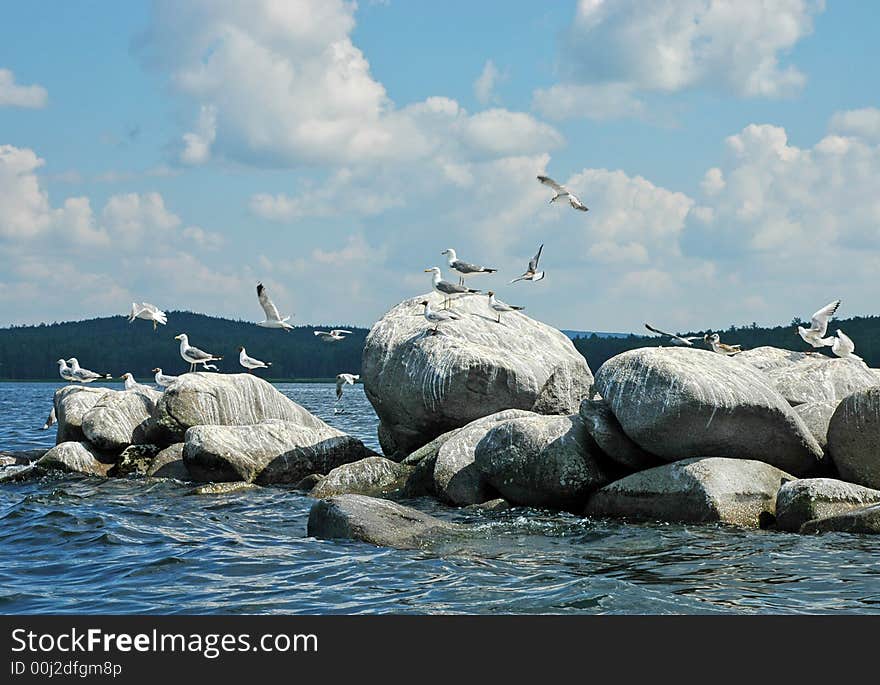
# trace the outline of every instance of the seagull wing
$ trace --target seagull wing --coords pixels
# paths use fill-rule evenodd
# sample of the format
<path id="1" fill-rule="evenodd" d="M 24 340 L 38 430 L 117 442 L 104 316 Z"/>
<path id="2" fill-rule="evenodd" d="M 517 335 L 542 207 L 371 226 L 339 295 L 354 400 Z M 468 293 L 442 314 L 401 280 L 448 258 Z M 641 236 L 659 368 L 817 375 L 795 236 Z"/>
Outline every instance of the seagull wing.
<path id="1" fill-rule="evenodd" d="M 815 313 L 811 318 L 811 330 L 817 332 L 820 337 L 825 335 L 829 319 L 834 315 L 841 303 L 840 299 L 830 303 Z"/>
<path id="2" fill-rule="evenodd" d="M 470 292 L 470 289 L 465 286 L 461 286 L 441 279 L 436 285 L 436 289 L 447 294 L 460 294 Z"/>
<path id="3" fill-rule="evenodd" d="M 568 194 L 569 200 L 571 206 L 575 209 L 586 212 L 589 211 L 587 206 L 576 196 L 570 193 Z"/>
<path id="4" fill-rule="evenodd" d="M 200 349 L 195 347 L 190 346 L 186 348 L 186 354 L 190 357 L 194 359 L 201 360 L 205 360 L 205 361 L 214 359 L 214 356 Z"/>
<path id="5" fill-rule="evenodd" d="M 657 334 L 666 336 L 671 337 L 679 337 L 675 335 L 661 330 L 654 327 L 647 323 L 645 323 L 645 328 L 650 331 Z"/>
<path id="6" fill-rule="evenodd" d="M 535 272 L 538 266 L 539 260 L 541 256 L 543 248 L 543 244 L 541 244 L 538 251 L 535 255 L 530 261 L 528 266 L 529 272 Z"/>
<path id="7" fill-rule="evenodd" d="M 546 176 L 538 175 L 537 178 L 539 182 L 552 188 L 558 192 L 562 193 L 566 193 L 568 192 L 566 188 L 551 178 Z"/>
<path id="8" fill-rule="evenodd" d="M 275 305 L 269 297 L 266 289 L 261 282 L 257 286 L 257 291 L 259 302 L 265 314 L 268 321 L 280 321 L 281 319 L 280 313 Z"/>
<path id="9" fill-rule="evenodd" d="M 330 334 L 352 334 L 352 331 L 341 329 L 333 329 Z"/>
<path id="10" fill-rule="evenodd" d="M 141 302 L 141 308 L 146 311 L 152 314 L 156 314 L 160 313 L 159 308 L 152 304 L 145 302 Z"/>
<path id="11" fill-rule="evenodd" d="M 338 375 L 336 379 L 336 395 L 337 399 L 341 399 L 343 390 L 342 391 L 343 386 L 346 382 L 346 379 L 342 375 Z"/>
<path id="12" fill-rule="evenodd" d="M 470 263 L 460 260 L 455 260 L 452 264 L 452 268 L 459 272 L 464 274 L 479 273 L 487 271 L 487 267 Z"/>

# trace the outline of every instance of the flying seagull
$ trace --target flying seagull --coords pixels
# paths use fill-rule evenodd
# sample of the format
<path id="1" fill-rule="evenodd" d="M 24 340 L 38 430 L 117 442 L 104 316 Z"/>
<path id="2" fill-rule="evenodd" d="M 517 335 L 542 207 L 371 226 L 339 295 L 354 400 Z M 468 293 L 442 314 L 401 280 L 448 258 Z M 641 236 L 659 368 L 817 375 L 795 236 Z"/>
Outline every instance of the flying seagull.
<path id="1" fill-rule="evenodd" d="M 447 307 L 451 305 L 451 295 L 477 294 L 482 291 L 468 288 L 465 286 L 456 284 L 443 280 L 441 276 L 441 272 L 438 266 L 423 270 L 427 273 L 432 273 L 432 281 L 433 289 L 444 296 L 444 303 Z"/>
<path id="2" fill-rule="evenodd" d="M 459 279 L 459 284 L 464 286 L 466 277 L 486 273 L 490 274 L 497 272 L 497 269 L 477 265 L 458 259 L 456 252 L 453 248 L 448 248 L 440 253 L 448 256 L 448 263 L 449 267 L 460 274 Z"/>
<path id="3" fill-rule="evenodd" d="M 540 259 L 543 248 L 543 243 L 534 257 L 529 262 L 527 270 L 524 274 L 510 281 L 511 284 L 521 280 L 536 281 L 542 280 L 545 276 L 545 272 L 541 271 L 537 271 L 539 259 Z"/>
<path id="4" fill-rule="evenodd" d="M 511 305 L 505 303 L 495 298 L 495 294 L 492 290 L 488 292 L 489 302 L 489 306 L 497 315 L 497 322 L 501 323 L 501 314 L 506 312 L 519 311 L 524 309 L 524 307 Z"/>
<path id="5" fill-rule="evenodd" d="M 158 324 L 167 325 L 167 314 L 154 305 L 146 302 L 136 303 L 132 303 L 128 322 L 131 323 L 138 318 L 154 322 L 152 327 L 156 330 Z"/>
<path id="6" fill-rule="evenodd" d="M 720 336 L 716 332 L 710 335 L 708 334 L 704 336 L 704 341 L 709 344 L 713 352 L 729 356 L 732 356 L 738 354 L 742 351 L 741 345 L 730 345 L 720 342 Z"/>
<path id="7" fill-rule="evenodd" d="M 352 332 L 344 329 L 333 329 L 330 331 L 314 331 L 314 335 L 320 337 L 323 342 L 330 342 L 341 341 L 348 335 L 352 334 Z"/>
<path id="8" fill-rule="evenodd" d="M 167 387 L 177 380 L 179 378 L 176 376 L 167 375 L 162 372 L 162 369 L 157 367 L 151 370 L 155 375 L 154 379 L 157 385 L 161 387 Z"/>
<path id="9" fill-rule="evenodd" d="M 72 369 L 68 365 L 67 361 L 63 359 L 58 359 L 57 363 L 59 367 L 59 373 L 62 379 L 69 382 L 73 382 L 77 380 L 74 376 Z"/>
<path id="10" fill-rule="evenodd" d="M 863 361 L 862 358 L 854 354 L 855 344 L 844 332 L 838 329 L 832 345 L 832 352 L 838 357 Z"/>
<path id="11" fill-rule="evenodd" d="M 811 319 L 811 325 L 808 330 L 802 326 L 798 326 L 796 331 L 803 340 L 815 348 L 819 348 L 833 345 L 834 341 L 834 337 L 824 338 L 827 331 L 828 323 L 830 319 L 835 313 L 841 304 L 841 300 L 835 300 L 814 313 Z"/>
<path id="12" fill-rule="evenodd" d="M 686 346 L 693 346 L 693 342 L 699 340 L 704 339 L 699 336 L 694 336 L 684 337 L 677 334 L 668 333 L 653 327 L 649 324 L 645 322 L 645 328 L 650 331 L 659 335 L 670 337 L 673 345 Z"/>
<path id="13" fill-rule="evenodd" d="M 194 372 L 196 365 L 202 365 L 205 370 L 212 368 L 216 370 L 216 366 L 209 364 L 209 362 L 222 360 L 222 356 L 215 356 L 200 349 L 192 346 L 189 343 L 187 334 L 183 333 L 176 336 L 174 339 L 180 341 L 180 355 L 186 362 L 190 364 L 190 372 Z"/>
<path id="14" fill-rule="evenodd" d="M 549 202 L 551 204 L 557 200 L 567 198 L 572 208 L 585 212 L 589 211 L 587 206 L 582 203 L 579 198 L 570 191 L 564 186 L 558 183 L 552 179 L 546 176 L 539 175 L 537 178 L 541 183 L 550 187 L 556 192 Z"/>
<path id="15" fill-rule="evenodd" d="M 270 328 L 279 328 L 288 331 L 293 330 L 293 326 L 286 322 L 290 321 L 291 316 L 287 316 L 282 318 L 277 308 L 270 298 L 266 289 L 262 283 L 258 283 L 257 288 L 258 300 L 266 316 L 265 320 L 257 323 L 258 326 Z"/>
<path id="16" fill-rule="evenodd" d="M 341 373 L 336 376 L 336 392 L 337 402 L 342 399 L 343 391 L 343 387 L 348 384 L 354 385 L 360 376 L 356 374 Z"/>
<path id="17" fill-rule="evenodd" d="M 271 362 L 264 362 L 255 358 L 248 356 L 244 347 L 238 347 L 239 354 L 239 361 L 242 366 L 250 371 L 259 368 L 267 368 L 271 366 Z"/>
<path id="18" fill-rule="evenodd" d="M 67 360 L 67 363 L 70 364 L 73 380 L 83 383 L 89 383 L 97 380 L 112 379 L 111 374 L 100 374 L 80 367 L 78 360 L 74 357 Z"/>
<path id="19" fill-rule="evenodd" d="M 55 424 L 57 420 L 55 407 L 53 406 L 47 419 L 44 425 L 39 430 L 48 430 L 51 426 Z"/>
<path id="20" fill-rule="evenodd" d="M 430 323 L 434 324 L 434 328 L 432 330 L 432 335 L 435 335 L 438 331 L 440 323 L 453 320 L 459 320 L 461 317 L 457 314 L 451 311 L 435 311 L 432 309 L 428 300 L 424 300 L 420 304 L 424 306 L 424 318 Z"/>

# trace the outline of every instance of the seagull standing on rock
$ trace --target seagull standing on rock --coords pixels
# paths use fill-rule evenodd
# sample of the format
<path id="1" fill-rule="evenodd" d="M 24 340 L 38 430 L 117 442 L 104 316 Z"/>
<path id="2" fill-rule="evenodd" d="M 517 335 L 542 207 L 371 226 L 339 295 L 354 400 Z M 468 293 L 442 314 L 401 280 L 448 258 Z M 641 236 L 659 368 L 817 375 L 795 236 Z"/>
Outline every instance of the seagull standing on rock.
<path id="1" fill-rule="evenodd" d="M 819 348 L 833 345 L 834 341 L 834 337 L 825 338 L 829 321 L 841 304 L 841 300 L 835 300 L 813 314 L 811 318 L 811 325 L 808 330 L 802 326 L 798 326 L 796 331 L 803 340 L 815 348 Z"/>
<path id="2" fill-rule="evenodd" d="M 68 365 L 67 361 L 63 359 L 58 359 L 57 363 L 59 367 L 59 373 L 62 379 L 68 382 L 75 382 L 76 378 L 74 377 L 72 369 Z"/>
<path id="3" fill-rule="evenodd" d="M 477 265 L 458 259 L 456 252 L 453 248 L 448 248 L 440 253 L 448 256 L 448 264 L 451 269 L 459 273 L 459 285 L 465 285 L 465 278 L 476 275 L 487 273 L 489 274 L 497 272 L 497 269 Z"/>
<path id="4" fill-rule="evenodd" d="M 541 271 L 537 271 L 538 263 L 542 253 L 543 247 L 543 243 L 534 257 L 529 262 L 527 270 L 524 274 L 510 281 L 510 284 L 523 280 L 534 281 L 542 280 L 545 276 L 545 272 Z"/>
<path id="5" fill-rule="evenodd" d="M 506 312 L 519 311 L 524 309 L 524 307 L 511 305 L 508 304 L 496 299 L 494 291 L 488 291 L 489 302 L 489 306 L 497 315 L 497 322 L 501 324 L 501 314 Z"/>
<path id="6" fill-rule="evenodd" d="M 209 362 L 222 360 L 222 356 L 216 356 L 190 345 L 187 334 L 183 333 L 176 336 L 174 339 L 180 341 L 180 355 L 186 362 L 190 364 L 190 372 L 194 372 L 196 365 L 202 365 L 205 370 L 212 368 L 216 370 L 216 366 L 209 364 Z"/>
<path id="7" fill-rule="evenodd" d="M 838 329 L 832 345 L 832 352 L 838 357 L 846 359 L 854 359 L 863 362 L 862 358 L 854 354 L 855 344 L 844 332 Z"/>
<path id="8" fill-rule="evenodd" d="M 265 287 L 262 283 L 258 283 L 257 288 L 258 300 L 266 316 L 265 320 L 257 323 L 258 326 L 270 328 L 279 328 L 288 331 L 293 330 L 293 326 L 286 322 L 290 321 L 291 316 L 287 316 L 282 318 L 276 306 L 271 300 Z"/>
<path id="9" fill-rule="evenodd" d="M 686 346 L 693 346 L 693 342 L 702 339 L 700 336 L 692 336 L 686 337 L 676 334 L 668 333 L 653 327 L 649 324 L 645 322 L 645 328 L 652 332 L 660 335 L 669 337 L 673 345 Z"/>
<path id="10" fill-rule="evenodd" d="M 162 369 L 157 367 L 151 370 L 155 375 L 154 379 L 157 385 L 164 388 L 169 386 L 174 382 L 178 380 L 178 377 L 176 376 L 167 375 L 162 372 Z"/>
<path id="11" fill-rule="evenodd" d="M 137 318 L 152 321 L 155 332 L 158 324 L 167 325 L 167 315 L 156 306 L 146 302 L 138 303 L 132 303 L 128 322 L 131 323 Z"/>
<path id="12" fill-rule="evenodd" d="M 343 340 L 348 335 L 352 334 L 352 332 L 344 329 L 333 329 L 330 331 L 314 331 L 314 335 L 320 337 L 323 342 L 334 342 Z"/>
<path id="13" fill-rule="evenodd" d="M 264 362 L 255 358 L 248 356 L 244 347 L 238 347 L 239 354 L 239 361 L 242 366 L 250 371 L 260 368 L 267 368 L 271 366 L 271 362 Z"/>
<path id="14" fill-rule="evenodd" d="M 113 378 L 110 374 L 100 374 L 80 367 L 78 360 L 74 357 L 67 360 L 67 363 L 70 364 L 73 380 L 83 383 L 89 383 L 98 380 L 108 380 Z"/>
<path id="15" fill-rule="evenodd" d="M 124 380 L 124 389 L 127 391 L 134 390 L 138 390 L 143 391 L 148 389 L 147 387 L 137 382 L 134 378 L 132 374 L 127 372 L 120 377 L 120 379 Z"/>
<path id="16" fill-rule="evenodd" d="M 438 331 L 440 323 L 455 320 L 459 320 L 461 317 L 457 314 L 451 311 L 436 311 L 432 309 L 428 300 L 424 300 L 420 304 L 424 306 L 424 317 L 429 323 L 434 324 L 434 327 L 431 334 L 435 336 Z"/>
<path id="17" fill-rule="evenodd" d="M 733 356 L 742 352 L 741 345 L 730 345 L 720 342 L 720 335 L 714 332 L 713 334 L 704 336 L 704 340 L 711 348 L 713 352 L 729 356 Z"/>
<path id="18" fill-rule="evenodd" d="M 434 290 L 444 296 L 444 304 L 447 309 L 451 305 L 451 299 L 453 295 L 479 294 L 480 290 L 468 288 L 465 286 L 452 283 L 442 279 L 439 267 L 433 267 L 423 270 L 427 273 L 432 273 L 432 285 Z"/>
<path id="19" fill-rule="evenodd" d="M 561 199 L 568 199 L 571 207 L 577 210 L 585 212 L 589 211 L 587 206 L 575 195 L 564 186 L 558 183 L 551 178 L 546 176 L 539 175 L 537 178 L 541 183 L 550 187 L 555 191 L 555 195 L 550 199 L 549 204 Z"/>

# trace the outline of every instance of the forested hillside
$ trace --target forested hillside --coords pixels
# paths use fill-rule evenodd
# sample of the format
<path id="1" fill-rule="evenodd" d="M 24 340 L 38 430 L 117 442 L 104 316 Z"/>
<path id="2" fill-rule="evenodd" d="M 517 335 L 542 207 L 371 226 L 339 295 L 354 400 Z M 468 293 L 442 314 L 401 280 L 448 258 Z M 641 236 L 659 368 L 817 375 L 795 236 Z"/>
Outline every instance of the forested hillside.
<path id="1" fill-rule="evenodd" d="M 76 356 L 83 367 L 117 376 L 129 371 L 139 378 L 149 378 L 151 369 L 158 366 L 171 375 L 189 370 L 179 354 L 179 343 L 173 336 L 187 332 L 191 345 L 225 357 L 218 367 L 225 372 L 245 371 L 239 366 L 237 348 L 243 345 L 251 356 L 273 363 L 271 370 L 259 374 L 267 378 L 331 378 L 342 372 L 358 373 L 367 330 L 338 324 L 331 326 L 350 329 L 354 333 L 342 341 L 327 343 L 314 336 L 315 327 L 303 326 L 289 332 L 259 327 L 250 322 L 236 321 L 187 312 L 168 312 L 168 324 L 154 331 L 150 322 L 138 320 L 130 324 L 121 316 L 55 324 L 0 329 L 0 379 L 57 379 L 57 359 Z"/>

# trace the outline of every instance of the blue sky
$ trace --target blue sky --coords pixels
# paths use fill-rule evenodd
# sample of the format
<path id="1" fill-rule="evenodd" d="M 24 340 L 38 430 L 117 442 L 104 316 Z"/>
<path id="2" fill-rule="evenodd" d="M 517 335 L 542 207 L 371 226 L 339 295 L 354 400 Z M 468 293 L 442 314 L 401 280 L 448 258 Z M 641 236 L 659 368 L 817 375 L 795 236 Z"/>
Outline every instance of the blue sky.
<path id="1" fill-rule="evenodd" d="M 83 318 L 124 312 L 133 300 L 248 319 L 260 316 L 252 287 L 262 279 L 297 322 L 369 324 L 401 299 L 427 291 L 426 266 L 445 266 L 439 251 L 454 246 L 462 258 L 497 267 L 502 273 L 481 284 L 559 328 L 638 331 L 644 321 L 679 329 L 787 322 L 839 297 L 844 315 L 876 313 L 875 275 L 880 262 L 880 90 L 877 5 L 863 2 L 684 0 L 645 4 L 632 0 L 531 3 L 281 1 L 18 3 L 5 6 L 0 61 L 0 325 Z M 544 172 L 569 185 L 592 209 L 586 215 L 548 201 L 534 175 Z M 547 280 L 507 286 L 542 242 Z"/>

